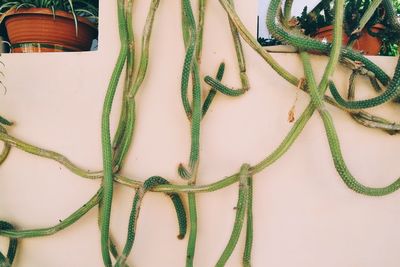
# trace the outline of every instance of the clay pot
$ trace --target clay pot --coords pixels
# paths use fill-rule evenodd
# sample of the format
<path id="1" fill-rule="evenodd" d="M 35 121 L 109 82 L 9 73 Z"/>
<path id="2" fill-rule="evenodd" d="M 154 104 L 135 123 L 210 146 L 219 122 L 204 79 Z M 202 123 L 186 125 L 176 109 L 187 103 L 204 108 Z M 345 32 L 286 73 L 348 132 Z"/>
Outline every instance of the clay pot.
<path id="1" fill-rule="evenodd" d="M 17 47 L 11 52 L 39 52 L 78 51 L 89 51 L 93 40 L 97 37 L 98 32 L 95 25 L 85 18 L 81 17 L 77 17 L 78 23 L 78 32 L 76 33 L 75 23 L 72 14 L 62 11 L 56 11 L 54 15 L 51 10 L 44 8 L 21 8 L 8 13 L 4 19 L 7 32 L 11 45 Z M 33 49 L 23 49 L 29 47 Z M 39 44 L 35 45 L 30 46 L 30 44 Z"/>
<path id="2" fill-rule="evenodd" d="M 12 53 L 33 53 L 54 52 L 69 52 L 74 51 L 76 50 L 72 50 L 56 45 L 50 45 L 39 43 L 23 43 L 21 44 L 14 44 L 12 48 Z"/>
<path id="3" fill-rule="evenodd" d="M 371 36 L 366 30 L 363 30 L 360 37 L 354 42 L 352 48 L 361 52 L 366 55 L 378 55 L 382 44 L 382 42 L 379 38 Z M 333 26 L 331 25 L 322 28 L 318 30 L 318 31 L 313 37 L 319 40 L 325 40 L 329 42 L 333 41 Z M 381 24 L 377 24 L 371 27 L 371 31 L 375 33 L 380 31 L 384 29 L 384 26 Z M 346 34 L 343 34 L 343 45 L 347 45 L 349 38 Z"/>

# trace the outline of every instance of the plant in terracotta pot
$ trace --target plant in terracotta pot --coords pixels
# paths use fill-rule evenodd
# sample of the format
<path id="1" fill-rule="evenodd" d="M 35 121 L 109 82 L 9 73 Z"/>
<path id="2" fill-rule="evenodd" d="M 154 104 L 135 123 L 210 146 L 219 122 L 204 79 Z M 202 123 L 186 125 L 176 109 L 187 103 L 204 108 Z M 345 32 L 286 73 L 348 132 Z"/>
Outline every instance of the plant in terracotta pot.
<path id="1" fill-rule="evenodd" d="M 397 44 L 400 38 L 396 32 L 395 26 L 392 21 L 396 19 L 400 11 L 400 5 L 398 0 L 383 0 L 379 6 L 375 6 L 373 13 L 369 10 L 374 3 L 372 0 L 347 0 L 345 3 L 344 20 L 344 30 L 343 43 L 368 55 L 376 55 L 379 53 L 382 55 L 395 55 L 397 51 Z M 332 1 L 328 0 L 321 0 L 309 13 L 306 6 L 303 10 L 301 16 L 297 17 L 298 25 L 306 35 L 312 36 L 321 40 L 332 41 L 333 8 Z M 393 7 L 396 12 L 393 13 Z M 367 14 L 365 18 L 362 17 Z"/>
<path id="2" fill-rule="evenodd" d="M 27 0 L 18 0 L 12 1 L 0 0 L 0 11 L 2 15 L 0 21 L 5 33 L 5 39 L 9 40 L 12 52 L 48 52 L 71 51 L 89 51 L 93 40 L 97 38 L 98 34 L 97 24 L 98 8 L 98 0 Z"/>

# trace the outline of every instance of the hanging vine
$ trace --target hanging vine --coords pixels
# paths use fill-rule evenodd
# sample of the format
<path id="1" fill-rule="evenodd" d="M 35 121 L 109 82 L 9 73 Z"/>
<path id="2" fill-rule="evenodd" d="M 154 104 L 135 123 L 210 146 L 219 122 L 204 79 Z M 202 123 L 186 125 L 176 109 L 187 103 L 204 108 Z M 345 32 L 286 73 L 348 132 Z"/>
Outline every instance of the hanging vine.
<path id="1" fill-rule="evenodd" d="M 118 26 L 121 46 L 104 101 L 101 124 L 103 163 L 103 170 L 89 172 L 59 153 L 34 146 L 9 134 L 6 129 L 13 123 L 0 116 L 0 140 L 5 143 L 0 158 L 0 163 L 5 161 L 10 150 L 16 148 L 31 154 L 59 162 L 76 175 L 90 179 L 101 179 L 102 183 L 96 194 L 80 208 L 56 225 L 47 228 L 23 230 L 18 228 L 16 223 L 0 221 L 0 235 L 10 239 L 7 255 L 0 252 L 0 266 L 12 266 L 19 239 L 45 236 L 54 234 L 73 224 L 94 207 L 99 207 L 99 226 L 101 230 L 101 247 L 104 266 L 127 266 L 127 260 L 133 248 L 141 204 L 147 191 L 164 192 L 171 199 L 177 214 L 179 230 L 178 238 L 183 239 L 187 236 L 186 266 L 194 266 L 197 232 L 197 210 L 196 193 L 217 191 L 233 184 L 238 184 L 238 198 L 234 225 L 229 241 L 215 266 L 225 266 L 238 242 L 241 233 L 246 224 L 246 236 L 243 257 L 243 266 L 251 266 L 253 232 L 252 205 L 253 179 L 287 152 L 316 110 L 323 121 L 333 161 L 338 174 L 349 188 L 357 193 L 372 196 L 383 196 L 396 191 L 400 186 L 400 178 L 385 187 L 377 188 L 365 186 L 352 175 L 343 158 L 333 119 L 326 107 L 327 102 L 348 113 L 363 126 L 384 130 L 391 134 L 398 133 L 400 129 L 399 125 L 369 113 L 363 109 L 384 104 L 396 98 L 400 91 L 400 58 L 393 77 L 389 77 L 382 69 L 367 58 L 347 47 L 342 47 L 343 9 L 344 0 L 336 0 L 334 8 L 334 38 L 332 43 L 323 43 L 301 34 L 298 30 L 288 27 L 292 0 L 286 0 L 283 12 L 281 0 L 272 0 L 269 7 L 266 21 L 269 31 L 278 39 L 297 48 L 304 67 L 304 77 L 296 77 L 279 64 L 268 52 L 261 47 L 242 22 L 235 10 L 233 0 L 218 0 L 226 12 L 235 47 L 241 84 L 241 88 L 230 88 L 222 83 L 225 65 L 221 63 L 214 79 L 210 76 L 201 77 L 201 64 L 203 41 L 204 23 L 206 16 L 206 0 L 198 1 L 198 18 L 195 18 L 191 0 L 181 0 L 182 29 L 185 54 L 182 70 L 180 90 L 183 108 L 190 126 L 191 145 L 188 161 L 179 165 L 176 173 L 187 183 L 183 185 L 170 184 L 169 180 L 159 176 L 136 180 L 123 176 L 120 172 L 129 149 L 135 128 L 136 95 L 147 75 L 147 69 L 150 59 L 149 47 L 153 26 L 160 0 L 151 1 L 142 35 L 141 51 L 135 51 L 133 28 L 132 0 L 117 0 L 118 10 Z M 243 40 L 251 47 L 286 81 L 309 93 L 310 101 L 303 113 L 295 120 L 291 129 L 274 151 L 255 165 L 243 164 L 238 171 L 211 184 L 202 185 L 198 173 L 201 158 L 200 149 L 201 122 L 211 105 L 216 94 L 226 97 L 239 97 L 249 90 L 250 84 L 246 70 L 246 63 L 242 47 Z M 115 182 L 135 189 L 127 234 L 126 243 L 123 248 L 116 246 L 111 238 L 110 221 L 113 193 L 113 187 Z M 339 63 L 354 70 L 350 80 L 349 93 L 346 99 L 342 97 L 330 79 Z M 367 76 L 379 95 L 370 99 L 362 100 L 355 100 L 355 79 L 356 75 Z M 110 132 L 110 116 L 118 83 L 124 81 L 123 90 L 122 108 L 116 133 L 112 139 Z M 321 81 L 317 83 L 310 63 L 309 52 L 317 52 L 330 56 Z M 202 96 L 202 78 L 210 87 L 206 97 Z M 325 93 L 328 87 L 335 98 L 328 97 Z M 126 66 L 125 75 L 121 74 Z M 394 8 L 390 4 L 386 8 Z"/>

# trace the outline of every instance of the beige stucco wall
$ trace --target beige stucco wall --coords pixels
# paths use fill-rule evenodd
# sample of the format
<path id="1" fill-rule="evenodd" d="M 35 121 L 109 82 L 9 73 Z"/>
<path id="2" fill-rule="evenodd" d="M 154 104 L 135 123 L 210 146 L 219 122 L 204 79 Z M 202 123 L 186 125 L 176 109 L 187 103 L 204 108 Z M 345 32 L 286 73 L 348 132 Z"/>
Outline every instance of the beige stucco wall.
<path id="1" fill-rule="evenodd" d="M 254 178 L 254 239 L 253 266 L 290 267 L 358 267 L 399 266 L 398 249 L 400 245 L 400 192 L 379 199 L 359 195 L 349 190 L 335 173 L 321 119 L 315 114 L 291 149 L 275 164 Z M 115 1 L 101 1 L 99 52 L 89 53 L 3 55 L 1 59 L 6 65 L 4 82 L 8 91 L 0 96 L 0 113 L 17 123 L 8 130 L 12 135 L 42 147 L 60 152 L 83 167 L 92 170 L 101 169 L 100 119 L 104 95 L 118 50 Z M 237 171 L 242 163 L 256 164 L 275 148 L 292 126 L 287 120 L 287 114 L 296 97 L 296 89 L 284 81 L 249 48 L 245 46 L 251 89 L 246 95 L 235 99 L 218 95 L 203 123 L 201 142 L 201 161 L 198 184 L 206 184 Z M 189 152 L 189 128 L 180 101 L 179 82 L 184 53 L 180 29 L 179 6 L 176 1 L 162 1 L 155 22 L 148 75 L 137 98 L 137 131 L 123 173 L 130 177 L 143 179 L 152 175 L 162 175 L 180 183 L 175 169 L 179 163 L 187 161 Z M 12 222 L 21 229 L 44 227 L 56 224 L 86 202 L 100 186 L 100 181 L 92 181 L 75 176 L 59 164 L 13 149 L 8 159 L 0 168 L 0 218 Z M 364 128 L 355 123 L 343 112 L 330 107 L 342 144 L 344 156 L 349 167 L 360 181 L 371 186 L 383 186 L 393 181 L 400 173 L 397 153 L 400 149 L 399 137 Z M 53 236 L 23 240 L 14 266 L 102 266 L 96 208 L 95 208 L 73 226 Z M 168 200 L 162 194 L 147 194 L 139 220 L 137 238 L 128 263 L 137 266 L 184 266 L 186 241 L 176 240 L 177 228 L 174 212 Z M 213 266 L 227 243 L 234 219 L 237 189 L 235 185 L 217 192 L 198 195 L 199 229 L 195 266 Z M 224 13 L 217 1 L 209 1 L 203 58 L 201 69 L 203 75 L 215 73 L 219 62 L 226 61 L 227 69 L 224 81 L 231 85 L 238 85 L 237 70 L 230 33 Z M 111 227 L 120 249 L 125 239 L 128 218 L 134 191 L 116 185 Z M 245 24 L 255 33 L 257 1 L 236 1 L 239 12 Z M 275 58 L 287 68 L 301 77 L 301 65 L 296 54 L 274 54 Z M 148 1 L 135 1 L 136 34 L 141 32 Z M 373 58 L 392 75 L 395 63 L 395 58 Z M 227 266 L 239 266 L 243 247 L 243 239 Z M 308 102 L 308 96 L 299 91 L 296 109 L 297 117 Z M 315 72 L 320 74 L 326 61 L 323 57 L 314 56 Z M 390 106 L 379 111 L 396 119 L 400 108 Z M 348 76 L 340 70 L 334 77 L 343 88 Z M 114 127 L 119 109 L 118 95 L 115 107 Z M 7 239 L 0 238 L 3 252 Z M 365 95 L 372 94 L 372 90 L 365 90 Z"/>

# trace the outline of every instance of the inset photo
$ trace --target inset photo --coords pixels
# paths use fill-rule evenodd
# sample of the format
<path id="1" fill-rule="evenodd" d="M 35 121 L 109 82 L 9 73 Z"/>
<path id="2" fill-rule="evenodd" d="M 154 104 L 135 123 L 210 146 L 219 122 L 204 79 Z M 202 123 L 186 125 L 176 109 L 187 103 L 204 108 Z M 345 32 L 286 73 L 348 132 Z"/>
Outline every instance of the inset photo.
<path id="1" fill-rule="evenodd" d="M 384 0 L 380 2 L 369 0 L 345 0 L 343 26 L 344 24 L 343 46 L 351 47 L 365 55 L 395 56 L 399 54 L 399 47 L 400 37 L 396 32 L 397 26 L 394 20 L 400 21 L 400 0 Z M 333 36 L 334 0 L 315 0 L 303 1 L 287 0 L 282 3 L 280 19 L 279 24 L 287 31 L 300 36 L 304 35 L 328 43 L 332 41 Z M 271 0 L 259 0 L 259 7 L 257 23 L 257 35 L 259 43 L 263 46 L 281 46 L 276 48 L 267 48 L 267 50 L 281 52 L 290 51 L 291 47 L 274 38 L 268 31 L 266 26 L 267 12 Z M 391 4 L 397 12 L 397 14 L 392 14 L 390 6 Z"/>
<path id="2" fill-rule="evenodd" d="M 5 0 L 0 0 L 0 28 L 1 48 L 0 52 L 5 53 L 23 53 L 46 52 L 70 52 L 93 51 L 97 50 L 98 38 L 98 20 L 99 0 L 93 0 L 13 0 L 9 1 Z"/>

